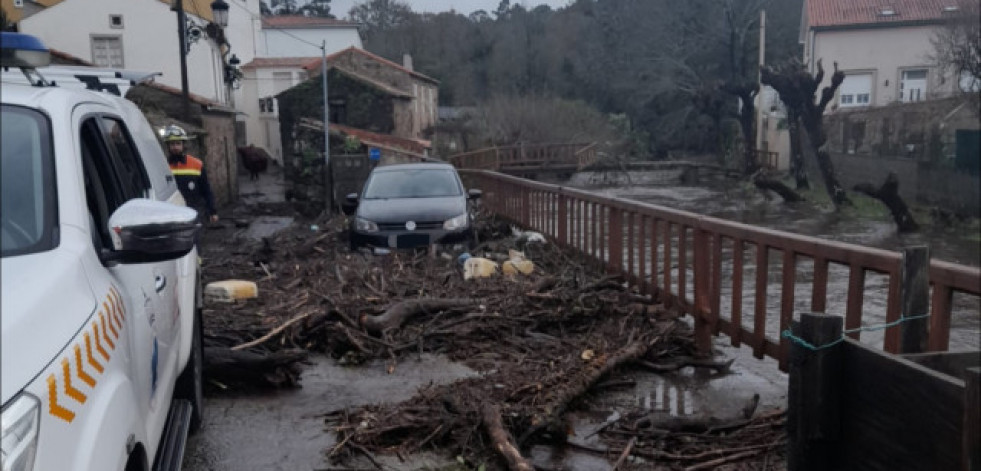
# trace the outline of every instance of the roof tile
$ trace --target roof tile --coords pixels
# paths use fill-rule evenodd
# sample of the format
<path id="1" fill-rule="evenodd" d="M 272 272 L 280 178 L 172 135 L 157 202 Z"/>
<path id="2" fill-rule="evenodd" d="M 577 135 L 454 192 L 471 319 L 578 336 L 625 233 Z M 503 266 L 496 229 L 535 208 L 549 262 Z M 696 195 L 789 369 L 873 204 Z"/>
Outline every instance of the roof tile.
<path id="1" fill-rule="evenodd" d="M 882 24 L 905 22 L 930 21 L 940 21 L 944 16 L 944 8 L 954 6 L 974 0 L 806 0 L 807 16 L 809 27 L 814 28 Z"/>
<path id="2" fill-rule="evenodd" d="M 275 16 L 267 16 L 262 18 L 262 28 L 312 28 L 335 27 L 356 27 L 357 23 L 341 20 L 319 17 L 310 17 L 299 15 L 279 15 Z"/>

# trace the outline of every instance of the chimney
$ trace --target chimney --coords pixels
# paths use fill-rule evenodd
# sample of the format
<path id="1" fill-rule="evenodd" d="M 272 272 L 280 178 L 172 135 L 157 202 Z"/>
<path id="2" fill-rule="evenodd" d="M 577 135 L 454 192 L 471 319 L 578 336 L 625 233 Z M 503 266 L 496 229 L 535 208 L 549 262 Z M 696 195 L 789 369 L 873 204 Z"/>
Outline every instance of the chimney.
<path id="1" fill-rule="evenodd" d="M 409 53 L 404 53 L 403 56 L 403 67 L 411 71 L 413 71 L 413 64 L 412 57 Z"/>

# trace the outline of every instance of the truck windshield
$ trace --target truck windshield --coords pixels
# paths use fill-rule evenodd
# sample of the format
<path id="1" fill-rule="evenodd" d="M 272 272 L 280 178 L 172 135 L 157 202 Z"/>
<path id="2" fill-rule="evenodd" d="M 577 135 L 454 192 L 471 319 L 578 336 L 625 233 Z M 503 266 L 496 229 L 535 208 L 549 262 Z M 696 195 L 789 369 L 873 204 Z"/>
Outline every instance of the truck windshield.
<path id="1" fill-rule="evenodd" d="M 364 194 L 364 199 L 415 198 L 440 197 L 458 196 L 462 194 L 462 190 L 454 171 L 449 169 L 420 169 L 412 170 L 375 172 L 367 182 Z"/>
<path id="2" fill-rule="evenodd" d="M 3 164 L 0 168 L 0 207 L 0 245 L 3 257 L 26 254 L 50 249 L 54 247 L 55 203 L 55 187 L 50 126 L 46 117 L 36 110 L 12 105 L 0 105 L 0 160 Z"/>

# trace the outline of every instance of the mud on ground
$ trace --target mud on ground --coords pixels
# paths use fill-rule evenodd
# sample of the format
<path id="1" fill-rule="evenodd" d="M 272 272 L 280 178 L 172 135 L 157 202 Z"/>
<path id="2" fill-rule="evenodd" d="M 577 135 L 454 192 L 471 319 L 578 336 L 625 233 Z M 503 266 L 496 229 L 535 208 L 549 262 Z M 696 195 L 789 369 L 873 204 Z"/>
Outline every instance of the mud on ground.
<path id="1" fill-rule="evenodd" d="M 757 413 L 754 399 L 736 413 L 724 416 L 676 416 L 625 406 L 592 433 L 599 441 L 574 441 L 571 416 L 588 408 L 593 399 L 633 383 L 639 371 L 668 375 L 682 368 L 698 368 L 726 375 L 730 363 L 696 356 L 690 330 L 677 311 L 631 289 L 576 254 L 551 244 L 519 244 L 508 224 L 493 218 L 478 218 L 478 246 L 472 254 L 502 261 L 510 249 L 521 250 L 536 266 L 533 275 L 464 280 L 456 252 L 397 252 L 381 256 L 349 251 L 342 217 L 310 220 L 293 213 L 287 204 L 239 206 L 229 217 L 205 231 L 202 238 L 204 283 L 232 278 L 257 281 L 260 297 L 228 304 L 209 303 L 204 314 L 210 392 L 296 386 L 301 379 L 302 361 L 307 352 L 322 352 L 349 366 L 382 359 L 391 371 L 424 352 L 443 355 L 480 373 L 450 385 L 421 388 L 414 397 L 402 403 L 326 412 L 326 425 L 338 434 L 337 445 L 326 451 L 337 469 L 381 468 L 376 455 L 404 455 L 429 450 L 458 459 L 461 469 L 533 469 L 527 457 L 533 446 L 559 444 L 601 457 L 621 469 L 784 469 L 785 417 L 781 410 Z M 256 218 L 294 216 L 295 222 L 286 229 L 257 241 L 247 236 L 249 227 Z"/>

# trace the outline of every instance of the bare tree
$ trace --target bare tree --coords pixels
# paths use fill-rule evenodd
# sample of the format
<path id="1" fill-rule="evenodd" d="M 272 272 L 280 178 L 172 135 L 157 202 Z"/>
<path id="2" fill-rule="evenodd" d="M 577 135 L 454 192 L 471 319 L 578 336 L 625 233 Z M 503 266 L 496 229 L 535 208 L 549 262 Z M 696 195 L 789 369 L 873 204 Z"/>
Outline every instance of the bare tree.
<path id="1" fill-rule="evenodd" d="M 978 114 L 978 96 L 981 91 L 981 24 L 981 11 L 978 0 L 961 0 L 954 11 L 950 12 L 942 26 L 936 30 L 931 40 L 934 50 L 931 58 L 946 72 L 952 72 L 954 80 L 962 91 L 970 94 L 974 100 L 974 110 Z"/>
<path id="2" fill-rule="evenodd" d="M 836 177 L 833 164 L 828 153 L 820 148 L 827 142 L 823 126 L 823 116 L 827 106 L 833 99 L 836 91 L 844 79 L 844 73 L 838 70 L 836 62 L 830 84 L 821 90 L 820 99 L 815 95 L 824 78 L 825 73 L 820 59 L 817 64 L 817 73 L 813 76 L 796 60 L 782 67 L 774 68 L 767 66 L 761 69 L 761 82 L 774 88 L 788 109 L 788 113 L 793 113 L 800 118 L 802 126 L 801 135 L 804 151 L 815 156 L 824 181 L 826 190 L 836 208 L 844 204 L 852 204 Z"/>

